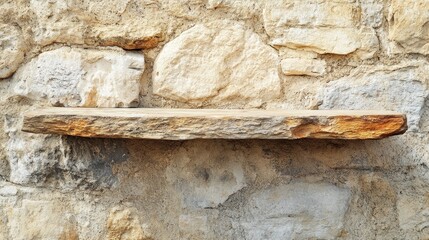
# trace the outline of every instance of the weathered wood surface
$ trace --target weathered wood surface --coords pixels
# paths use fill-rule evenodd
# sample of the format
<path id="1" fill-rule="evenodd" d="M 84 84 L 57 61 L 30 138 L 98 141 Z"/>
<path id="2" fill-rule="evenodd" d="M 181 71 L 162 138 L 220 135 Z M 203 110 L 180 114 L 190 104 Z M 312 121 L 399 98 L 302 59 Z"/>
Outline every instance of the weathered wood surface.
<path id="1" fill-rule="evenodd" d="M 197 109 L 116 108 L 46 108 L 27 112 L 25 116 L 22 130 L 28 132 L 50 134 L 57 134 L 88 137 L 182 140 L 189 139 L 298 139 L 306 138 L 329 139 L 379 139 L 390 136 L 404 133 L 407 129 L 406 116 L 400 113 L 388 111 L 329 110 L 251 110 Z"/>

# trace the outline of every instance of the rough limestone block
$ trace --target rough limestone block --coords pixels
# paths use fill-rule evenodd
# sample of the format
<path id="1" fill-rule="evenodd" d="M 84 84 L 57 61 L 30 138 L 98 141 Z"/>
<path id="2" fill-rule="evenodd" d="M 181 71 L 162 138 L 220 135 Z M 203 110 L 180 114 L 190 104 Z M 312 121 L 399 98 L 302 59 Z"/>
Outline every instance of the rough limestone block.
<path id="1" fill-rule="evenodd" d="M 405 132 L 407 128 L 406 116 L 395 112 L 385 111 L 292 111 L 279 110 L 275 111 L 261 110 L 179 109 L 91 109 L 80 108 L 45 108 L 26 113 L 22 130 L 35 133 L 50 133 L 90 137 L 125 138 L 167 139 L 174 140 L 207 138 L 240 139 L 256 138 L 267 139 L 290 139 L 311 138 L 334 139 L 377 139 Z"/>
<path id="2" fill-rule="evenodd" d="M 324 75 L 326 71 L 326 62 L 323 60 L 310 59 L 290 58 L 286 58 L 288 59 L 283 59 L 281 62 L 281 66 L 282 72 L 286 75 L 298 75 L 319 76 Z"/>
<path id="3" fill-rule="evenodd" d="M 409 53 L 414 53 L 429 54 L 429 10 L 429 1 L 425 0 L 393 0 L 390 6 L 389 13 L 389 39 L 397 43 L 397 47 Z"/>
<path id="4" fill-rule="evenodd" d="M 262 41 L 259 36 L 239 23 L 228 21 L 217 21 L 206 25 L 197 25 L 186 31 L 165 45 L 154 63 L 153 84 L 154 93 L 163 97 L 185 102 L 199 102 L 203 101 L 236 103 L 260 105 L 264 102 L 279 97 L 281 93 L 281 82 L 279 78 L 277 68 L 279 60 L 276 51 Z"/>
<path id="5" fill-rule="evenodd" d="M 357 69 L 349 76 L 327 83 L 324 87 L 320 89 L 317 97 L 320 103 L 319 109 L 384 109 L 403 112 L 407 114 L 410 130 L 417 131 L 419 127 L 424 105 L 429 92 L 424 82 L 424 77 L 427 71 L 425 67 L 427 64 L 423 62 L 410 62 L 390 67 L 373 67 L 363 66 Z"/>
<path id="6" fill-rule="evenodd" d="M 269 188 L 251 195 L 245 207 L 246 211 L 248 217 L 241 222 L 247 239 L 333 239 L 338 236 L 343 226 L 343 218 L 348 208 L 351 191 L 348 189 L 325 183 L 310 183 L 298 182 Z"/>
<path id="7" fill-rule="evenodd" d="M 24 58 L 24 54 L 25 48 L 24 44 L 23 37 L 18 27 L 12 25 L 4 24 L 0 24 L 0 78 L 6 78 L 10 76 L 18 69 L 19 65 L 23 62 Z"/>
<path id="8" fill-rule="evenodd" d="M 378 40 L 374 31 L 367 31 L 365 25 L 358 29 L 356 19 L 359 19 L 360 10 L 354 2 L 346 1 L 338 1 L 334 2 L 326 1 L 321 2 L 308 0 L 301 1 L 289 0 L 281 0 L 279 1 L 267 1 L 264 7 L 263 16 L 265 30 L 272 40 L 271 44 L 275 46 L 283 46 L 291 48 L 312 51 L 321 54 L 325 54 L 329 53 L 343 55 L 352 53 L 358 50 L 363 51 L 357 55 L 364 59 L 372 57 L 378 48 Z"/>
<path id="9" fill-rule="evenodd" d="M 111 50 L 94 50 L 77 48 L 63 47 L 58 49 L 42 53 L 25 65 L 15 74 L 14 79 L 17 83 L 15 87 L 15 94 L 29 97 L 35 99 L 47 99 L 52 105 L 69 106 L 102 107 L 128 107 L 137 106 L 139 101 L 140 82 L 140 78 L 144 70 L 144 57 L 141 53 L 126 52 L 121 49 Z"/>

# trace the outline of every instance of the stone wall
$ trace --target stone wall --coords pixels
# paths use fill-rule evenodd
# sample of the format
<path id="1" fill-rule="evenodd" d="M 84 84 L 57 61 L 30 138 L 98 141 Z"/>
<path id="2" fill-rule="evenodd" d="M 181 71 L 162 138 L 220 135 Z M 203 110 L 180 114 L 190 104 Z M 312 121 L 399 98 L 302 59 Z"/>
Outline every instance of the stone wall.
<path id="1" fill-rule="evenodd" d="M 0 4 L 0 195 L 0 239 L 353 239 L 429 239 L 429 234 L 429 63 L 429 1 L 422 0 L 106 0 L 2 0 Z M 408 114 L 409 130 L 406 134 L 378 141 L 295 140 L 204 140 L 178 141 L 89 139 L 24 133 L 20 131 L 23 112 L 43 106 L 205 108 L 318 109 L 382 109 L 399 111 Z"/>

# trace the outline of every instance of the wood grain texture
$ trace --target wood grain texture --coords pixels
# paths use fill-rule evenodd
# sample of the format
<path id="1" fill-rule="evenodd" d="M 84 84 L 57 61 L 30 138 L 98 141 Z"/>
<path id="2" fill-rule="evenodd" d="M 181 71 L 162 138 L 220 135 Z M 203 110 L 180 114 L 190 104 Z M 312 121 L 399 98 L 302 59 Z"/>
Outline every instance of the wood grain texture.
<path id="1" fill-rule="evenodd" d="M 300 139 L 305 138 L 328 139 L 379 139 L 390 136 L 404 133 L 407 129 L 407 120 L 404 114 L 388 111 L 333 110 L 301 110 L 297 111 L 281 110 L 195 109 L 167 109 L 145 108 L 46 108 L 30 111 L 25 114 L 22 130 L 26 132 L 50 134 L 59 134 L 85 137 L 151 139 L 181 140 L 192 139 Z"/>

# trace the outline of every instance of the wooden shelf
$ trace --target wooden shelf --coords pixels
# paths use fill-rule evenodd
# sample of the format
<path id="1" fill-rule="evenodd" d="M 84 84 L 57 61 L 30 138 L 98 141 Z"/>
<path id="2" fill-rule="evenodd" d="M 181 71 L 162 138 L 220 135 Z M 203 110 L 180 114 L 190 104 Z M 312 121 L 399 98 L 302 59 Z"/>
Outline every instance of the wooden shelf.
<path id="1" fill-rule="evenodd" d="M 390 136 L 404 133 L 407 129 L 406 116 L 400 113 L 388 111 L 322 110 L 308 110 L 298 111 L 278 110 L 190 109 L 122 108 L 44 108 L 25 113 L 22 131 L 27 132 L 49 134 L 57 134 L 87 137 L 180 140 L 193 139 L 299 139 L 306 138 L 329 139 L 379 139 Z"/>

